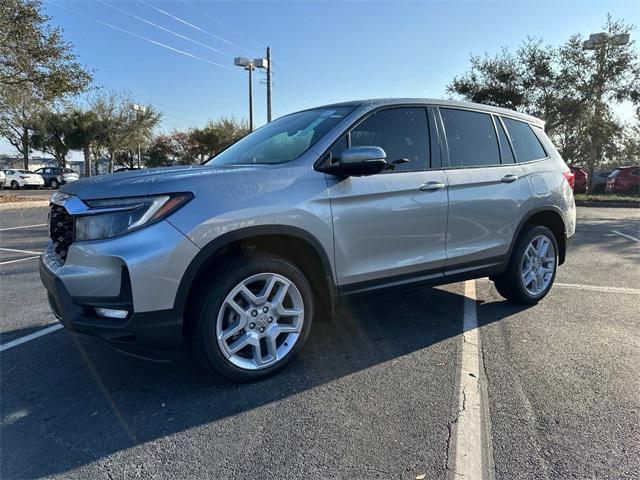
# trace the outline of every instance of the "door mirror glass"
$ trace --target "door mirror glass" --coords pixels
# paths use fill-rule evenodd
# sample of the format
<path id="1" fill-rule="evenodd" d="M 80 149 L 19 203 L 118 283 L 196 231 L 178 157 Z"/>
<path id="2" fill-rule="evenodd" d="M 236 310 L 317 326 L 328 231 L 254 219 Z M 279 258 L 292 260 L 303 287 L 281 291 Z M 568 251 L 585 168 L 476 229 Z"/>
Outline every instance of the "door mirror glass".
<path id="1" fill-rule="evenodd" d="M 322 169 L 324 172 L 340 176 L 360 176 L 376 174 L 381 172 L 387 168 L 386 153 L 381 147 L 371 146 L 360 146 L 345 149 L 336 161 Z"/>

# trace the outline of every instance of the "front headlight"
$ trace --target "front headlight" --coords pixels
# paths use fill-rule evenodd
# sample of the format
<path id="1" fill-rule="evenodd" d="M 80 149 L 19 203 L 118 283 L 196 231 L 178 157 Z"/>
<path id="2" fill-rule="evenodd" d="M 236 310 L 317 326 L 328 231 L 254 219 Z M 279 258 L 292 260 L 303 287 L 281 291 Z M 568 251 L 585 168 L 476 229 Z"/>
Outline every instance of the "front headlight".
<path id="1" fill-rule="evenodd" d="M 87 212 L 75 218 L 74 236 L 76 241 L 89 240 L 96 240 L 118 236 L 144 227 L 159 221 L 175 211 L 186 203 L 194 196 L 190 193 L 175 193 L 144 197 L 134 197 L 99 200 L 88 200 L 83 202 L 90 207 Z"/>

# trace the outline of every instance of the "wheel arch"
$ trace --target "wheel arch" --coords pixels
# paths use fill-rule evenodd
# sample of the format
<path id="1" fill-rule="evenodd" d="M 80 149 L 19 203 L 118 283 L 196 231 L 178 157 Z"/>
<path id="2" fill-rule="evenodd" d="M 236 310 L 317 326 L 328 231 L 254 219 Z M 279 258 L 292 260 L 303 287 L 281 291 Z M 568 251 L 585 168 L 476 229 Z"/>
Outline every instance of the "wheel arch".
<path id="1" fill-rule="evenodd" d="M 507 258 L 511 258 L 512 253 L 523 229 L 527 225 L 542 225 L 547 227 L 553 232 L 557 242 L 559 251 L 558 254 L 558 264 L 562 265 L 566 258 L 566 225 L 562 211 L 557 207 L 553 206 L 549 206 L 534 210 L 521 220 L 518 226 L 510 247 L 509 253 Z"/>
<path id="2" fill-rule="evenodd" d="M 319 240 L 305 230 L 293 226 L 271 225 L 260 225 L 262 226 L 247 227 L 227 233 L 215 239 L 203 247 L 190 263 L 181 279 L 174 303 L 174 310 L 182 313 L 186 323 L 186 314 L 190 296 L 197 290 L 193 286 L 199 284 L 198 280 L 210 273 L 210 268 L 223 259 L 225 255 L 247 251 L 257 251 L 275 254 L 289 260 L 301 269 L 310 282 L 315 292 L 320 292 L 319 299 L 332 315 L 333 314 L 336 291 L 332 265 L 328 254 Z"/>

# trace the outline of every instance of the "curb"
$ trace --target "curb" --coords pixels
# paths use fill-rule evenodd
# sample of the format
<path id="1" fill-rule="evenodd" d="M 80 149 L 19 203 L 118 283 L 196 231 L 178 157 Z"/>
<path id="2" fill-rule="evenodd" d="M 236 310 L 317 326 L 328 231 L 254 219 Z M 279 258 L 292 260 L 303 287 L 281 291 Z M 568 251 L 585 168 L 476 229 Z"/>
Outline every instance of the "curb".
<path id="1" fill-rule="evenodd" d="M 640 208 L 640 202 L 631 201 L 629 202 L 618 202 L 596 201 L 575 201 L 576 206 L 581 207 L 609 208 Z"/>
<path id="2" fill-rule="evenodd" d="M 36 200 L 34 201 L 25 201 L 5 203 L 0 204 L 0 211 L 9 210 L 19 209 L 34 208 L 44 208 L 49 206 L 49 200 Z"/>

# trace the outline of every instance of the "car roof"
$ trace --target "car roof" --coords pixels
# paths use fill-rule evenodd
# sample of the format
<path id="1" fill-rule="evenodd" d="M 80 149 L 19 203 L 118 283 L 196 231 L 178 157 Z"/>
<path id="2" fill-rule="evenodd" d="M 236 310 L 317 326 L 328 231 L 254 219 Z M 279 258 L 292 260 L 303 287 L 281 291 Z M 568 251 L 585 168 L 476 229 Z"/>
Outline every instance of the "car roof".
<path id="1" fill-rule="evenodd" d="M 378 98 L 374 99 L 364 99 L 330 104 L 321 106 L 315 108 L 327 108 L 344 106 L 376 108 L 386 106 L 413 104 L 421 104 L 438 106 L 443 107 L 451 107 L 476 110 L 512 117 L 544 128 L 544 121 L 530 115 L 504 108 L 494 106 L 462 101 L 438 99 L 424 98 Z"/>

